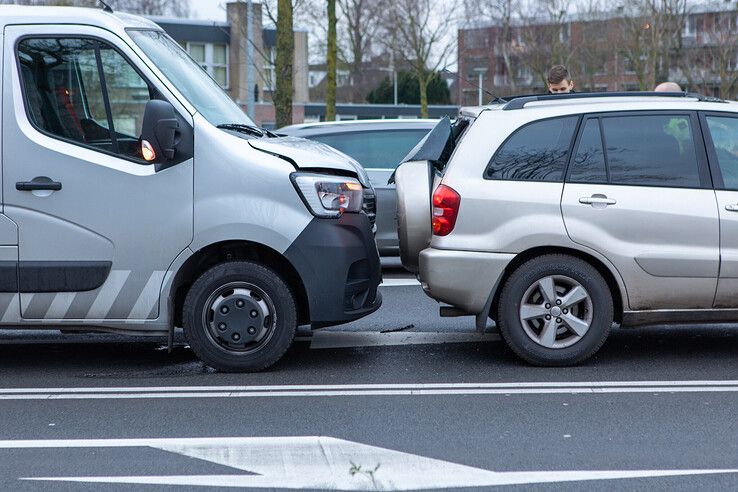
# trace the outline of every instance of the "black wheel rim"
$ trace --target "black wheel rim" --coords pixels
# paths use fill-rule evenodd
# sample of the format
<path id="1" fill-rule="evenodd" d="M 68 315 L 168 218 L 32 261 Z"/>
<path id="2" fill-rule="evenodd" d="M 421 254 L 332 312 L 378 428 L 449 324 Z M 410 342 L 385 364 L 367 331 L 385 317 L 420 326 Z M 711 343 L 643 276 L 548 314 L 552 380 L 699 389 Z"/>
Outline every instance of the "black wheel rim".
<path id="1" fill-rule="evenodd" d="M 202 321 L 208 336 L 215 345 L 224 350 L 241 354 L 252 353 L 260 350 L 270 341 L 274 334 L 277 320 L 275 307 L 269 295 L 262 288 L 247 282 L 230 282 L 216 289 L 208 298 L 204 305 L 202 316 Z"/>

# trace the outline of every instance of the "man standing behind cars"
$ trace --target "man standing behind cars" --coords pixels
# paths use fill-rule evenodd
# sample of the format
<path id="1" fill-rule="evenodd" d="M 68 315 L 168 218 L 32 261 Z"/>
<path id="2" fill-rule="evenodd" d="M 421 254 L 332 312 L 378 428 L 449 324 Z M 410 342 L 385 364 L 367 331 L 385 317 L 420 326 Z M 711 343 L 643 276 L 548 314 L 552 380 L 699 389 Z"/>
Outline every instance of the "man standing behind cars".
<path id="1" fill-rule="evenodd" d="M 547 77 L 548 91 L 552 94 L 561 94 L 574 92 L 574 83 L 567 68 L 562 65 L 554 65 L 549 71 Z"/>
<path id="2" fill-rule="evenodd" d="M 682 92 L 683 90 L 677 83 L 673 82 L 667 82 L 669 81 L 658 84 L 654 89 L 654 92 Z"/>

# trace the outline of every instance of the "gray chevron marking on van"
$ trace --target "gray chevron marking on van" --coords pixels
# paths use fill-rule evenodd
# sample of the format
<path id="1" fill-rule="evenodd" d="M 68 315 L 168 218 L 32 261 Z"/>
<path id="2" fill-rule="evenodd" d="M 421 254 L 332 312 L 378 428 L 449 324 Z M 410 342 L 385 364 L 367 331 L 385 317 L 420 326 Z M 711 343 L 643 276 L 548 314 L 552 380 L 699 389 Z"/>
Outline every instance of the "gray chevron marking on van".
<path id="1" fill-rule="evenodd" d="M 101 288 L 95 300 L 89 310 L 86 316 L 87 319 L 104 319 L 107 315 L 113 303 L 117 297 L 131 272 L 128 270 L 112 270 L 104 285 Z"/>
<path id="2" fill-rule="evenodd" d="M 160 289 L 165 273 L 164 271 L 154 271 L 149 278 L 146 284 L 132 308 L 128 316 L 128 319 L 146 319 L 151 311 L 154 305 L 158 302 Z"/>

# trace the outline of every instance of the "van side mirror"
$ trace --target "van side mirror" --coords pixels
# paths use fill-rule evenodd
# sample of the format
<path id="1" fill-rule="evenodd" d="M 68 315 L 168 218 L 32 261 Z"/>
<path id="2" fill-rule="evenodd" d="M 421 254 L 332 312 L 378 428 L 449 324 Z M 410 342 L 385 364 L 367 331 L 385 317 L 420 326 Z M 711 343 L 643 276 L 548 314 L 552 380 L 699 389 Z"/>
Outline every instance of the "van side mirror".
<path id="1" fill-rule="evenodd" d="M 160 100 L 149 100 L 145 107 L 141 137 L 141 152 L 144 159 L 150 163 L 164 163 L 174 159 L 180 136 L 179 125 L 174 108 L 169 102 Z"/>

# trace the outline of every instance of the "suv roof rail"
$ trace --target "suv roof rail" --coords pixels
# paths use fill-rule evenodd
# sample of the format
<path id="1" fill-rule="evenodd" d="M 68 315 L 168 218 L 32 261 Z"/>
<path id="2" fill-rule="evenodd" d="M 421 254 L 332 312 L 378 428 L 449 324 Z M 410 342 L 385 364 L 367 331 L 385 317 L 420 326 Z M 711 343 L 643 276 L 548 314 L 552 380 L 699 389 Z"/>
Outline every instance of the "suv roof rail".
<path id="1" fill-rule="evenodd" d="M 724 100 L 716 97 L 706 96 L 698 93 L 686 92 L 649 92 L 626 91 L 622 92 L 598 92 L 555 94 L 528 95 L 508 98 L 509 102 L 503 108 L 503 110 L 512 110 L 523 109 L 527 103 L 542 101 L 552 101 L 576 99 L 622 97 L 662 97 L 685 98 L 693 98 L 703 102 L 727 102 Z"/>

